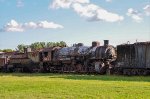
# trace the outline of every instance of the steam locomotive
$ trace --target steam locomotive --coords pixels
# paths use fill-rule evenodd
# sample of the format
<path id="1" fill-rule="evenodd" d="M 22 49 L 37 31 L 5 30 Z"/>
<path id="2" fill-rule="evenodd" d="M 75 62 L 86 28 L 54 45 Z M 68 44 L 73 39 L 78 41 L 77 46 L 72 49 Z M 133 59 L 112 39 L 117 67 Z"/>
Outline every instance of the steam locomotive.
<path id="1" fill-rule="evenodd" d="M 46 48 L 39 50 L 35 51 L 31 51 L 30 48 L 25 48 L 25 49 L 24 53 L 16 53 L 4 59 L 0 58 L 0 69 L 1 71 L 10 72 L 47 72 L 68 73 L 88 73 L 93 74 L 91 73 L 104 74 L 115 74 L 136 75 L 150 75 L 150 42 L 140 42 L 132 44 L 129 44 L 119 45 L 115 48 L 114 46 L 110 45 L 108 40 L 104 40 L 104 45 L 101 46 L 99 42 L 98 41 L 94 41 L 92 42 L 92 46 L 85 46 L 81 43 L 75 44 L 73 46 L 69 47 L 56 47 Z"/>

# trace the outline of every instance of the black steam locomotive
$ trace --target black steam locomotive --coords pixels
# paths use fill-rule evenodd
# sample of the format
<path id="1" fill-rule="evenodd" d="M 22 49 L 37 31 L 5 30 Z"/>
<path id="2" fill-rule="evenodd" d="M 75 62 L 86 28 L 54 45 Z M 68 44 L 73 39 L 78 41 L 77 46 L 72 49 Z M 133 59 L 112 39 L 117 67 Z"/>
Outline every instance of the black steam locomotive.
<path id="1" fill-rule="evenodd" d="M 116 48 L 114 46 L 110 45 L 108 40 L 104 40 L 104 44 L 102 47 L 99 42 L 96 41 L 92 42 L 92 46 L 85 46 L 81 43 L 75 44 L 73 46 L 69 47 L 55 47 L 47 48 L 35 51 L 31 51 L 27 48 L 26 48 L 24 53 L 19 53 L 11 55 L 5 65 L 1 65 L 1 71 L 9 71 L 32 72 L 48 72 L 69 73 L 91 73 L 106 74 L 106 73 L 111 74 L 115 74 L 136 75 L 149 75 L 150 73 L 150 42 L 143 42 L 131 44 L 118 45 Z"/>

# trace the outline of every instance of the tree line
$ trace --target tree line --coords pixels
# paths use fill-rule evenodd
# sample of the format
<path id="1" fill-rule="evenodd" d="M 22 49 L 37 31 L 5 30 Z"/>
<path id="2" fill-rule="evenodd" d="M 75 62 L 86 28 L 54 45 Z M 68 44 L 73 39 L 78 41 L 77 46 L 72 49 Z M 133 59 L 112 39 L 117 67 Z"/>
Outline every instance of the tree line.
<path id="1" fill-rule="evenodd" d="M 13 52 L 15 50 L 9 49 L 0 49 L 0 52 Z"/>
<path id="2" fill-rule="evenodd" d="M 55 47 L 58 46 L 63 47 L 67 46 L 66 42 L 62 41 L 58 42 L 35 42 L 29 45 L 21 44 L 18 45 L 16 50 L 20 52 L 23 52 L 24 50 L 24 48 L 31 48 L 32 51 L 39 49 L 51 47 Z M 15 51 L 11 49 L 2 49 L 4 50 L 0 49 L 0 52 L 11 52 Z"/>
<path id="3" fill-rule="evenodd" d="M 42 49 L 43 48 L 54 47 L 58 46 L 63 47 L 67 46 L 66 43 L 67 42 L 61 41 L 59 42 L 37 42 L 30 44 L 32 45 L 27 45 L 21 44 L 17 46 L 17 49 L 21 52 L 25 51 L 24 50 L 24 48 L 28 48 L 28 47 L 32 49 L 33 50 Z"/>

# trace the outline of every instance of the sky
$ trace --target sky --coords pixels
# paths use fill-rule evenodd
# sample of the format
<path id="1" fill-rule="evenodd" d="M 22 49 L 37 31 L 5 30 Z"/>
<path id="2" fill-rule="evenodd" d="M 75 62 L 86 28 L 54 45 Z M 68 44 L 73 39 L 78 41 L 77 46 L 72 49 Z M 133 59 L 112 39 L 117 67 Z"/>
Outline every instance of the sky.
<path id="1" fill-rule="evenodd" d="M 90 46 L 92 41 L 100 41 L 100 44 L 103 45 L 103 40 L 110 40 L 110 44 L 115 46 L 120 44 L 127 43 L 128 40 L 130 43 L 148 41 L 150 41 L 150 0 L 0 0 L 0 49 L 4 49 L 9 48 L 13 49 L 17 48 L 17 45 L 22 44 L 28 45 L 35 42 L 55 42 L 64 41 L 70 46 L 75 43 L 84 43 L 84 45 Z"/>

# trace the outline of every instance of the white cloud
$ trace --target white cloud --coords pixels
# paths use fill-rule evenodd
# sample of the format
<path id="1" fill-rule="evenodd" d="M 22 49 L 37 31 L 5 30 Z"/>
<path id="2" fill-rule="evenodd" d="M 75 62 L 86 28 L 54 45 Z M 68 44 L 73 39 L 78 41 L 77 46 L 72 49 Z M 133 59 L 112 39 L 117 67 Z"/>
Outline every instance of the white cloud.
<path id="1" fill-rule="evenodd" d="M 138 11 L 133 9 L 134 8 L 129 8 L 127 14 L 127 16 L 129 16 L 136 22 L 140 22 L 144 19 L 141 17 L 141 15 Z"/>
<path id="2" fill-rule="evenodd" d="M 97 11 L 98 15 L 97 13 L 97 17 L 99 20 L 103 20 L 109 22 L 115 22 L 124 20 L 124 17 L 114 13 L 109 12 L 103 9 L 98 9 Z"/>
<path id="3" fill-rule="evenodd" d="M 15 20 L 12 20 L 4 26 L 3 30 L 9 32 L 16 32 L 14 31 L 19 32 L 23 32 L 24 30 L 22 27 L 22 25 L 17 23 Z"/>
<path id="4" fill-rule="evenodd" d="M 72 6 L 75 12 L 79 14 L 80 16 L 88 18 L 91 18 L 95 16 L 96 12 L 99 7 L 93 4 L 89 4 L 84 6 L 80 5 L 82 4 L 76 3 L 74 4 L 72 5 L 74 6 Z"/>
<path id="5" fill-rule="evenodd" d="M 143 8 L 147 16 L 150 16 L 150 5 L 147 5 Z"/>
<path id="6" fill-rule="evenodd" d="M 70 6 L 74 3 L 81 3 L 82 4 L 89 3 L 89 0 L 53 0 L 52 5 L 51 3 L 50 8 L 58 9 L 59 8 L 70 8 Z"/>
<path id="7" fill-rule="evenodd" d="M 112 0 L 104 0 L 107 2 L 112 2 Z"/>
<path id="8" fill-rule="evenodd" d="M 1 31 L 6 32 L 22 32 L 28 29 L 40 29 L 38 28 L 47 29 L 52 29 L 63 28 L 63 26 L 55 23 L 53 22 L 44 21 L 36 22 L 37 23 L 33 22 L 30 22 L 22 24 L 20 24 L 16 21 L 14 20 L 12 20 L 4 26 L 1 30 Z"/>
<path id="9" fill-rule="evenodd" d="M 80 4 L 90 3 L 90 1 L 88 0 L 72 0 L 74 4 L 75 3 L 82 3 Z"/>
<path id="10" fill-rule="evenodd" d="M 24 5 L 24 4 L 22 0 L 17 0 L 17 7 L 23 7 Z"/>
<path id="11" fill-rule="evenodd" d="M 53 0 L 53 2 L 51 6 L 50 4 L 50 8 L 56 8 L 54 9 L 63 8 L 69 8 L 71 4 L 71 1 L 69 0 Z"/>
<path id="12" fill-rule="evenodd" d="M 53 0 L 52 5 L 51 3 L 51 8 L 57 9 L 60 8 L 73 8 L 73 9 L 76 13 L 82 17 L 85 17 L 87 20 L 92 21 L 101 21 L 114 22 L 121 21 L 125 18 L 124 17 L 114 13 L 112 13 L 94 4 L 90 3 L 90 1 L 88 0 Z"/>
<path id="13" fill-rule="evenodd" d="M 25 28 L 29 28 L 33 29 L 37 28 L 37 24 L 33 22 L 28 22 L 30 23 L 24 23 L 23 27 Z"/>
<path id="14" fill-rule="evenodd" d="M 63 28 L 63 26 L 58 24 L 56 24 L 52 22 L 45 21 L 41 21 L 37 23 L 37 27 L 42 28 L 52 29 Z"/>
<path id="15" fill-rule="evenodd" d="M 77 12 L 81 17 L 85 17 L 87 20 L 92 21 L 104 21 L 111 22 L 122 21 L 124 19 L 123 16 L 120 16 L 117 14 L 109 12 L 108 11 L 104 9 L 99 7 L 99 6 L 92 4 L 82 5 L 77 3 L 72 6 L 75 12 Z"/>

